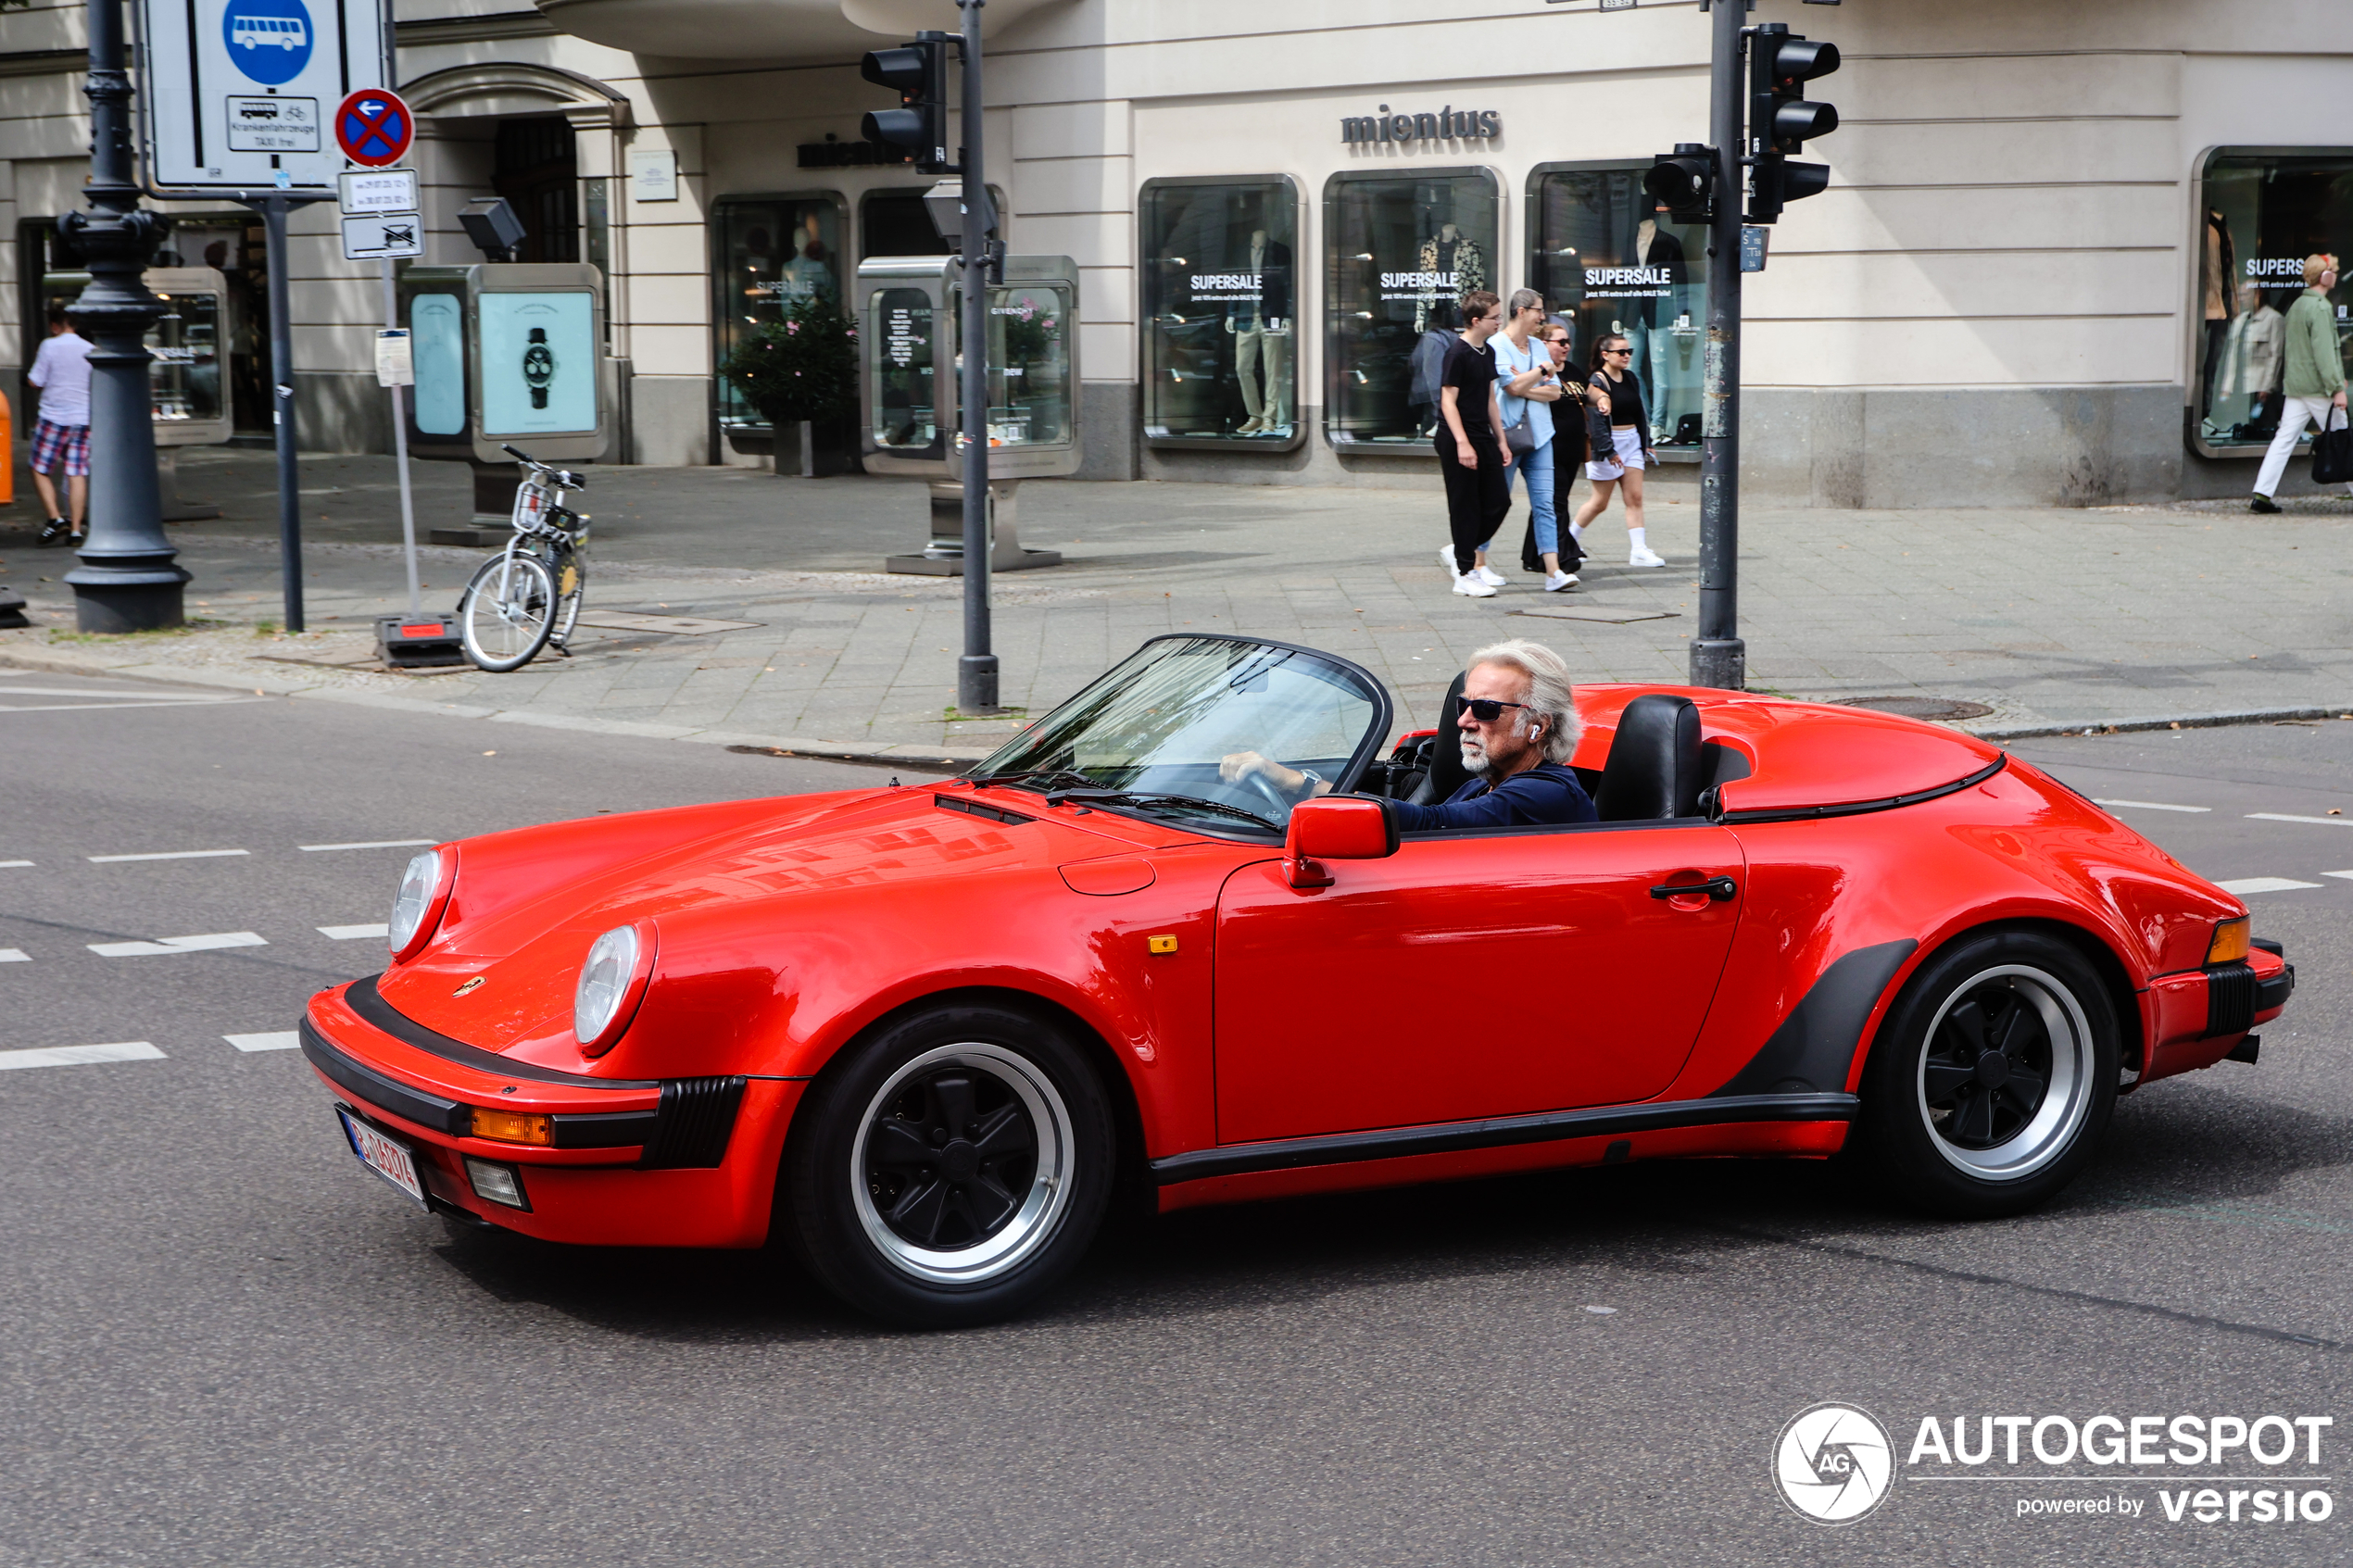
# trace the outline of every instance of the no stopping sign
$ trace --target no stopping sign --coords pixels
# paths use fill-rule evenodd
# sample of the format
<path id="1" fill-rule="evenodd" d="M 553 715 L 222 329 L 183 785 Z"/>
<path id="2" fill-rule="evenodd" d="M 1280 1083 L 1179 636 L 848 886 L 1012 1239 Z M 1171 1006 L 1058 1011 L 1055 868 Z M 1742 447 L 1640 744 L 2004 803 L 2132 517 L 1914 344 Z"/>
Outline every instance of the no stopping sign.
<path id="1" fill-rule="evenodd" d="M 408 154 L 413 140 L 413 119 L 404 100 L 388 89 L 371 88 L 353 92 L 342 102 L 333 119 L 335 140 L 347 158 L 365 167 L 377 168 L 395 164 Z"/>

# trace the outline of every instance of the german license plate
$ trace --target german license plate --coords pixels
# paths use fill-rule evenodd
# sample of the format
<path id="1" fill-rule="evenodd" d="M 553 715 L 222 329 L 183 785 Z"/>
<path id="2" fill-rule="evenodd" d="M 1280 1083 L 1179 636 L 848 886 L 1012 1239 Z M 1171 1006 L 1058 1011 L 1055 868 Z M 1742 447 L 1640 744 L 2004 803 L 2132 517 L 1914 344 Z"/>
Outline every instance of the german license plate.
<path id="1" fill-rule="evenodd" d="M 425 1194 L 417 1172 L 413 1151 L 407 1146 L 384 1135 L 338 1107 L 337 1112 L 352 1148 L 362 1163 L 408 1195 L 421 1206 L 425 1206 Z"/>

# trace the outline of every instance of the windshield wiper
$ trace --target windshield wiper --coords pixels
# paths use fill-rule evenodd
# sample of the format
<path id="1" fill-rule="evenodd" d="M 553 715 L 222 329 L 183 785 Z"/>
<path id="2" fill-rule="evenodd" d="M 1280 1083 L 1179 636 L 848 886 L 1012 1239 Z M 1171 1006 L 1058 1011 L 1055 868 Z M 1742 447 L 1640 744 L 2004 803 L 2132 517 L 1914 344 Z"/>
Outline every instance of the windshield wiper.
<path id="1" fill-rule="evenodd" d="M 1090 787 L 1082 789 L 1053 790 L 1048 794 L 1049 805 L 1058 805 L 1066 800 L 1115 805 L 1167 804 L 1242 819 L 1277 834 L 1284 831 L 1279 824 L 1247 809 L 1221 802 L 1192 796 L 1163 792 L 1136 792 Z"/>
<path id="2" fill-rule="evenodd" d="M 1051 781 L 1073 781 L 1077 788 L 1098 788 L 1101 782 L 1067 769 L 1039 769 L 1028 771 L 1000 773 L 967 775 L 973 784 L 1006 786 L 1034 786 Z"/>

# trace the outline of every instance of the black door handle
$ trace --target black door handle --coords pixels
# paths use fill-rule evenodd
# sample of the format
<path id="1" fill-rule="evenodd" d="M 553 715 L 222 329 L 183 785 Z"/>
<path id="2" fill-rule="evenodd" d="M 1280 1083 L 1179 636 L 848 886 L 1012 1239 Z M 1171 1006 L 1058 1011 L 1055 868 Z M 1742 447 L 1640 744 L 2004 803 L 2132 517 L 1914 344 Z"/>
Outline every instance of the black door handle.
<path id="1" fill-rule="evenodd" d="M 1671 884 L 1655 885 L 1649 889 L 1649 895 L 1653 899 L 1664 900 L 1675 897 L 1705 896 L 1714 901 L 1729 901 L 1737 896 L 1737 884 L 1730 875 L 1718 875 L 1705 882 L 1692 884 Z"/>

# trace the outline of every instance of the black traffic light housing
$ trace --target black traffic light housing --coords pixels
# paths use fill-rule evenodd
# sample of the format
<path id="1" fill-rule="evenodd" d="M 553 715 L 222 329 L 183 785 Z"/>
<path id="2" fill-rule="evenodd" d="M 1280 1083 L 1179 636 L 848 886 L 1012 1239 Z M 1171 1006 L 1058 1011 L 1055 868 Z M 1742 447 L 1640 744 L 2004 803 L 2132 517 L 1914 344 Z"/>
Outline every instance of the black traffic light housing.
<path id="1" fill-rule="evenodd" d="M 1712 218 L 1712 200 L 1718 166 L 1716 151 L 1701 144 L 1678 144 L 1671 154 L 1657 155 L 1644 180 L 1645 190 L 1677 217 L 1692 221 L 1709 221 Z"/>
<path id="2" fill-rule="evenodd" d="M 1804 83 L 1837 71 L 1842 61 L 1836 44 L 1791 33 L 1784 24 L 1764 24 L 1753 30 L 1750 45 L 1750 108 L 1748 132 L 1752 195 L 1746 221 L 1763 224 L 1774 223 L 1787 203 L 1818 194 L 1828 186 L 1829 169 L 1823 165 L 1789 159 L 1807 140 L 1834 132 L 1840 123 L 1835 107 L 1803 97 Z"/>
<path id="3" fill-rule="evenodd" d="M 917 169 L 929 173 L 953 172 L 956 167 L 948 151 L 948 51 L 952 35 L 939 31 L 921 31 L 911 44 L 868 52 L 862 61 L 862 76 L 867 81 L 900 93 L 901 107 L 868 112 L 862 120 L 862 135 L 867 142 L 911 150 Z"/>

